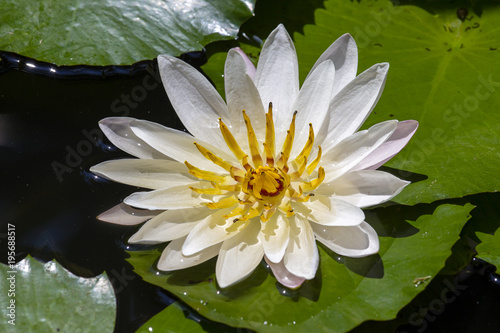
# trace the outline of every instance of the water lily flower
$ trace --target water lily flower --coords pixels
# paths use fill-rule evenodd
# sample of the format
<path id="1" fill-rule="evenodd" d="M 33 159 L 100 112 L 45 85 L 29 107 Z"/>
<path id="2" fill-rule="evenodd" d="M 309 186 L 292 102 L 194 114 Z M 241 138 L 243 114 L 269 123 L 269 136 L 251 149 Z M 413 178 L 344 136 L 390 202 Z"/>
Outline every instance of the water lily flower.
<path id="1" fill-rule="evenodd" d="M 266 39 L 256 68 L 241 49 L 230 49 L 225 65 L 225 102 L 202 74 L 179 59 L 165 55 L 158 56 L 160 73 L 167 94 L 178 116 L 190 134 L 147 121 L 123 117 L 105 118 L 99 124 L 113 145 L 138 158 L 106 161 L 90 169 L 94 173 L 111 180 L 151 190 L 133 193 L 119 205 L 101 215 L 100 220 L 124 224 L 135 224 L 148 221 L 129 239 L 130 243 L 157 243 L 170 242 L 159 259 L 158 268 L 163 271 L 177 270 L 197 265 L 217 256 L 216 277 L 219 286 L 223 288 L 245 280 L 264 259 L 282 284 L 293 289 L 315 276 L 320 262 L 316 240 L 340 255 L 352 257 L 369 256 L 379 251 L 378 233 L 364 220 L 363 208 L 389 201 L 409 183 L 388 173 L 375 170 L 395 155 L 406 145 L 418 126 L 416 121 L 385 121 L 362 131 L 358 131 L 379 99 L 385 83 L 389 65 L 385 63 L 376 64 L 357 76 L 357 49 L 353 38 L 347 34 L 340 37 L 321 55 L 300 89 L 298 77 L 298 62 L 293 42 L 281 24 Z"/>

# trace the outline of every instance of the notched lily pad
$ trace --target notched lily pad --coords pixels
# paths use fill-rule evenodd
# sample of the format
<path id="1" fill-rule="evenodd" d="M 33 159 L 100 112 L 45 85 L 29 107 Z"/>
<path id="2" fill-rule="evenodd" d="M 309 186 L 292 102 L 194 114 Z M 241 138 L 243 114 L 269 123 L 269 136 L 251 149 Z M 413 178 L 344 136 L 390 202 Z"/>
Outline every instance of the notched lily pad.
<path id="1" fill-rule="evenodd" d="M 29 256 L 12 267 L 4 264 L 0 265 L 0 277 L 3 286 L 8 286 L 0 296 L 2 306 L 0 312 L 4 321 L 3 326 L 4 332 L 113 332 L 116 313 L 116 304 L 114 292 L 106 273 L 100 275 L 93 278 L 86 278 L 75 276 L 55 261 L 51 261 L 44 264 Z M 5 323 L 11 319 L 15 325 Z"/>
<path id="2" fill-rule="evenodd" d="M 423 215 L 414 222 L 402 219 L 380 220 L 372 216 L 370 223 L 379 231 L 388 236 L 380 238 L 381 246 L 379 254 L 363 259 L 344 258 L 320 246 L 321 264 L 315 279 L 307 282 L 298 290 L 292 291 L 280 285 L 263 264 L 245 281 L 231 288 L 221 290 L 217 286 L 213 272 L 209 275 L 204 272 L 214 268 L 214 260 L 205 263 L 200 277 L 196 268 L 179 272 L 163 273 L 155 271 L 155 263 L 160 254 L 160 250 L 130 252 L 130 262 L 145 281 L 162 287 L 173 293 L 202 315 L 210 319 L 236 327 L 244 327 L 263 332 L 280 332 L 284 329 L 311 330 L 323 332 L 347 331 L 367 320 L 387 320 L 395 318 L 399 310 L 424 289 L 430 279 L 439 273 L 451 253 L 450 247 L 459 239 L 459 232 L 468 219 L 473 206 L 469 204 L 462 206 L 445 204 L 437 207 L 431 215 Z M 399 224 L 406 226 L 408 233 L 394 227 Z M 179 283 L 180 279 L 175 279 L 179 274 L 185 277 L 184 283 Z M 396 205 L 382 210 L 397 210 Z M 156 316 L 163 316 L 163 312 Z"/>

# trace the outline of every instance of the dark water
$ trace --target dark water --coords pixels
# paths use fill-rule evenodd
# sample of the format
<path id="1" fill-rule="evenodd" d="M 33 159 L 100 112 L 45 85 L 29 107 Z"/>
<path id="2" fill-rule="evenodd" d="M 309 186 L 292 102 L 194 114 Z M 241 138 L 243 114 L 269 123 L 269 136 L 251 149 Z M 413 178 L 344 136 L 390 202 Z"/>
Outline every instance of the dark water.
<path id="1" fill-rule="evenodd" d="M 156 61 L 145 61 L 129 66 L 81 66 L 59 67 L 6 52 L 0 52 L 0 172 L 1 262 L 6 263 L 6 223 L 16 224 L 17 258 L 18 262 L 29 254 L 42 261 L 56 259 L 67 269 L 80 276 L 89 277 L 107 271 L 117 295 L 117 318 L 115 332 L 133 332 L 151 317 L 176 300 L 164 290 L 144 282 L 126 261 L 126 238 L 137 228 L 109 224 L 97 221 L 95 216 L 118 203 L 135 190 L 131 187 L 114 183 L 95 177 L 88 171 L 90 167 L 102 161 L 127 156 L 109 143 L 97 126 L 99 119 L 111 116 L 128 116 L 157 122 L 179 129 L 183 128 L 167 98 L 157 74 Z M 433 282 L 436 293 L 422 296 L 403 310 L 397 320 L 386 323 L 367 322 L 354 331 L 445 332 L 496 332 L 500 324 L 500 286 L 492 266 L 479 260 L 474 260 L 456 275 L 441 278 Z M 200 322 L 208 332 L 237 331 L 229 327 L 208 321 L 186 307 L 190 318 Z M 197 67 L 205 61 L 203 53 L 191 53 L 182 57 Z M 427 304 L 432 309 L 418 324 L 411 316 Z M 471 196 L 473 200 L 498 202 L 498 194 L 487 194 L 480 196 Z M 459 287 L 444 292 L 446 302 L 432 302 L 449 283 Z"/>

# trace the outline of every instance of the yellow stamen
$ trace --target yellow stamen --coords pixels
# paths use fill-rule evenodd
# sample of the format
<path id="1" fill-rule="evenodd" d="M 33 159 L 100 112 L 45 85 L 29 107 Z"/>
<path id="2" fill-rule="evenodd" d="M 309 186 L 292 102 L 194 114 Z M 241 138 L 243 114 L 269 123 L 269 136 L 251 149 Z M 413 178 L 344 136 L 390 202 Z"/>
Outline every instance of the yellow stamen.
<path id="1" fill-rule="evenodd" d="M 226 143 L 229 148 L 233 153 L 238 160 L 241 160 L 245 154 L 241 149 L 234 137 L 229 130 L 222 120 L 219 118 L 220 129 L 224 139 Z"/>
<path id="2" fill-rule="evenodd" d="M 305 156 L 302 157 L 302 162 L 299 167 L 298 170 L 290 174 L 290 177 L 295 180 L 296 179 L 300 178 L 304 172 L 306 168 L 307 162 L 307 157 Z"/>
<path id="3" fill-rule="evenodd" d="M 245 169 L 246 170 L 248 171 L 252 169 L 251 165 L 248 162 L 248 155 L 244 155 L 242 159 L 241 163 Z"/>
<path id="4" fill-rule="evenodd" d="M 194 144 L 203 156 L 217 165 L 228 171 L 233 167 L 231 164 L 225 161 L 221 158 L 217 156 L 207 149 L 200 145 L 195 142 Z"/>
<path id="5" fill-rule="evenodd" d="M 272 107 L 272 103 L 269 103 L 269 108 L 267 113 L 266 114 L 266 130 L 265 145 L 267 146 L 266 151 L 266 156 L 268 160 L 271 156 L 273 159 L 275 152 L 275 130 L 273 118 Z M 269 149 L 270 154 L 267 154 L 267 149 Z"/>
<path id="6" fill-rule="evenodd" d="M 194 176 L 199 179 L 205 180 L 217 183 L 224 183 L 225 181 L 225 177 L 213 172 L 202 170 L 192 165 L 186 161 L 184 163 L 188 168 L 190 173 Z"/>
<path id="7" fill-rule="evenodd" d="M 304 182 L 303 185 L 303 190 L 307 192 L 307 191 L 311 191 L 315 189 L 322 183 L 325 178 L 325 172 L 323 167 L 320 167 L 318 170 L 318 178 L 313 180 L 310 182 Z"/>
<path id="8" fill-rule="evenodd" d="M 274 158 L 273 153 L 269 147 L 266 143 L 263 143 L 264 148 L 266 153 L 266 162 L 267 166 L 273 167 L 274 165 Z"/>
<path id="9" fill-rule="evenodd" d="M 245 172 L 242 170 L 233 166 L 229 171 L 230 172 L 230 176 L 236 181 L 241 183 L 245 176 Z"/>
<path id="10" fill-rule="evenodd" d="M 200 189 L 202 188 L 197 188 L 190 186 L 188 188 L 195 192 L 201 194 L 208 194 L 215 195 L 222 194 L 222 193 L 221 189 L 217 188 L 206 188 Z"/>
<path id="11" fill-rule="evenodd" d="M 246 114 L 245 110 L 242 111 L 242 112 L 247 130 L 247 136 L 253 163 L 255 168 L 262 166 L 262 159 L 258 146 L 258 142 L 254 131 L 249 118 Z"/>
<path id="12" fill-rule="evenodd" d="M 308 158 L 313 146 L 314 140 L 314 132 L 311 122 L 309 125 L 309 134 L 308 139 L 303 149 L 300 154 L 299 154 L 295 160 L 296 161 L 301 161 L 303 155 L 304 156 Z"/>
<path id="13" fill-rule="evenodd" d="M 320 161 L 320 160 L 322 156 L 322 151 L 321 146 L 318 146 L 318 152 L 317 156 L 307 167 L 307 171 L 309 175 L 314 171 Z"/>
<path id="14" fill-rule="evenodd" d="M 215 209 L 228 208 L 233 207 L 236 203 L 237 205 L 238 201 L 236 197 L 232 195 L 226 198 L 219 200 L 218 202 L 204 203 L 202 204 L 204 205 L 210 209 Z"/>
<path id="15" fill-rule="evenodd" d="M 293 144 L 294 137 L 295 131 L 295 121 L 297 113 L 297 111 L 295 111 L 288 131 L 287 130 L 287 134 L 282 150 L 284 160 L 288 160 Z"/>

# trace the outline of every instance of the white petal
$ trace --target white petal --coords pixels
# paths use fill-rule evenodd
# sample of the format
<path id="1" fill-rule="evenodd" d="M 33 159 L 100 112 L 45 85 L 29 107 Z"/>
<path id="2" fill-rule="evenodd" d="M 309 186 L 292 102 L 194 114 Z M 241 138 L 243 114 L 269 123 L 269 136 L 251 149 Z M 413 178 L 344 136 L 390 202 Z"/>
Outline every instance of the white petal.
<path id="1" fill-rule="evenodd" d="M 194 192 L 189 187 L 182 185 L 184 186 L 178 186 L 146 192 L 136 192 L 124 199 L 124 203 L 138 208 L 149 209 L 160 209 L 164 210 L 169 209 L 179 209 L 192 208 L 200 205 L 201 203 L 209 201 L 199 194 Z M 203 184 L 193 183 L 194 187 L 198 187 Z"/>
<path id="2" fill-rule="evenodd" d="M 90 171 L 102 177 L 118 182 L 134 186 L 152 189 L 158 189 L 176 186 L 191 184 L 199 181 L 189 173 L 187 167 L 183 164 L 176 161 L 156 159 L 122 159 L 116 160 L 106 161 L 90 168 Z"/>
<path id="3" fill-rule="evenodd" d="M 403 149 L 414 134 L 418 127 L 418 122 L 414 120 L 408 120 L 399 122 L 397 127 L 393 134 L 389 137 L 390 138 L 353 168 L 353 170 L 373 169 L 373 170 L 383 165 Z"/>
<path id="4" fill-rule="evenodd" d="M 121 203 L 100 214 L 97 218 L 98 220 L 110 223 L 125 225 L 136 225 L 156 216 L 163 211 L 156 211 L 135 209 L 123 203 Z"/>
<path id="5" fill-rule="evenodd" d="M 243 109 L 251 120 L 252 126 L 258 138 L 264 139 L 265 135 L 265 113 L 259 93 L 252 79 L 246 73 L 246 65 L 242 56 L 235 50 L 229 50 L 225 65 L 225 73 L 224 77 L 225 83 L 226 98 L 232 124 L 232 132 L 242 149 L 246 150 L 248 146 L 247 134 L 246 127 L 242 113 Z"/>
<path id="6" fill-rule="evenodd" d="M 118 148 L 130 154 L 139 158 L 149 159 L 158 158 L 163 159 L 168 157 L 156 150 L 134 134 L 130 128 L 130 123 L 135 120 L 134 118 L 122 117 L 109 117 L 99 121 L 99 126 L 108 139 Z"/>
<path id="7" fill-rule="evenodd" d="M 184 243 L 186 237 L 182 237 L 184 238 L 177 239 L 171 242 L 164 250 L 159 260 L 158 265 L 158 269 L 164 271 L 169 271 L 182 269 L 198 265 L 216 256 L 219 252 L 221 245 L 219 244 L 210 247 L 201 252 L 198 253 L 191 256 L 184 256 L 181 250 Z"/>
<path id="8" fill-rule="evenodd" d="M 201 207 L 197 208 L 172 210 L 165 211 L 144 224 L 128 241 L 129 243 L 148 244 L 162 243 L 186 236 L 194 227 L 196 225 L 213 212 L 206 207 Z"/>
<path id="9" fill-rule="evenodd" d="M 288 271 L 284 265 L 283 261 L 276 263 L 271 262 L 267 257 L 263 257 L 271 269 L 278 282 L 287 287 L 291 289 L 295 289 L 301 286 L 305 279 L 294 275 Z"/>
<path id="10" fill-rule="evenodd" d="M 208 247 L 222 242 L 236 235 L 240 231 L 233 231 L 229 232 L 225 230 L 234 224 L 233 223 L 234 218 L 227 219 L 223 217 L 231 211 L 231 209 L 219 209 L 199 223 L 193 229 L 189 234 L 183 248 L 183 254 L 189 256 L 203 250 Z"/>
<path id="11" fill-rule="evenodd" d="M 358 61 L 358 55 L 356 43 L 350 34 L 345 34 L 340 37 L 320 56 L 308 75 L 309 76 L 320 64 L 329 59 L 334 63 L 336 71 L 335 82 L 332 96 L 342 89 L 351 81 L 356 77 Z"/>
<path id="12" fill-rule="evenodd" d="M 292 110 L 298 110 L 296 121 L 296 128 L 291 157 L 292 159 L 301 152 L 308 138 L 309 128 L 309 124 L 312 124 L 314 131 L 318 131 L 323 123 L 330 103 L 334 84 L 335 68 L 331 60 L 327 60 L 319 65 L 312 75 L 309 76 L 302 87 Z M 281 141 L 277 141 L 277 147 L 281 147 L 286 135 L 282 135 Z"/>
<path id="13" fill-rule="evenodd" d="M 387 63 L 382 63 L 373 66 L 358 76 L 348 84 L 335 96 L 330 105 L 328 115 L 324 122 L 328 127 L 321 130 L 327 133 L 323 143 L 323 138 L 319 137 L 317 143 L 322 145 L 323 149 L 327 150 L 340 141 L 356 132 L 366 119 L 376 104 L 382 92 L 384 87 L 389 66 Z"/>
<path id="14" fill-rule="evenodd" d="M 198 138 L 214 145 L 223 147 L 225 144 L 219 129 L 218 118 L 221 117 L 227 124 L 229 121 L 227 107 L 222 99 L 216 90 L 212 85 L 202 74 L 192 67 L 181 60 L 167 55 L 159 55 L 158 62 L 160 73 L 164 87 L 171 103 L 180 119 L 189 132 Z"/>
<path id="15" fill-rule="evenodd" d="M 284 133 L 288 128 L 292 117 L 293 111 L 291 108 L 299 92 L 298 73 L 298 63 L 295 48 L 291 39 L 283 25 L 281 23 L 270 35 L 265 42 L 258 62 L 255 82 L 260 94 L 265 110 L 272 101 L 273 109 L 274 121 L 277 133 Z"/>
<path id="16" fill-rule="evenodd" d="M 322 225 L 335 226 L 349 226 L 358 225 L 363 221 L 365 216 L 362 210 L 358 207 L 340 199 L 333 197 L 329 197 L 320 195 L 316 195 L 308 201 L 303 204 L 312 211 L 305 217 L 309 220 Z"/>
<path id="17" fill-rule="evenodd" d="M 376 124 L 367 130 L 358 132 L 348 137 L 328 151 L 324 152 L 322 159 L 322 163 L 326 174 L 324 182 L 329 182 L 339 177 L 351 169 L 388 139 L 396 129 L 398 121 L 394 120 L 391 120 Z"/>
<path id="18" fill-rule="evenodd" d="M 259 234 L 259 238 L 263 246 L 266 256 L 271 262 L 278 263 L 282 260 L 289 241 L 290 227 L 288 221 L 280 213 L 275 213 L 267 222 L 263 222 L 261 226 L 261 233 Z"/>
<path id="19" fill-rule="evenodd" d="M 194 144 L 196 142 L 201 145 L 210 150 L 216 155 L 228 161 L 233 161 L 233 158 L 228 154 L 224 153 L 218 149 L 184 132 L 162 126 L 156 123 L 142 120 L 136 120 L 130 125 L 135 134 L 166 155 L 182 163 L 186 161 L 199 168 L 217 172 L 224 172 L 224 169 L 207 160 L 198 150 Z"/>
<path id="20" fill-rule="evenodd" d="M 243 230 L 235 236 L 223 242 L 217 261 L 216 270 L 216 276 L 218 284 L 221 288 L 225 288 L 238 282 L 244 279 L 252 273 L 263 258 L 264 252 L 262 245 L 259 240 L 258 235 L 260 232 L 260 223 L 254 221 Z"/>
<path id="21" fill-rule="evenodd" d="M 405 181 L 385 172 L 373 170 L 360 170 L 358 171 L 349 172 L 329 183 L 324 183 L 314 192 L 318 194 L 333 195 L 342 200 L 350 203 L 361 208 L 376 205 L 390 200 L 402 191 L 410 182 Z"/>
<path id="22" fill-rule="evenodd" d="M 319 263 L 319 254 L 310 223 L 299 215 L 295 214 L 294 219 L 290 218 L 290 239 L 286 253 L 285 253 L 283 262 L 287 270 L 296 276 L 308 279 L 314 279 Z"/>
<path id="23" fill-rule="evenodd" d="M 256 69 L 254 64 L 242 49 L 238 47 L 236 47 L 231 50 L 234 50 L 240 54 L 244 61 L 246 66 L 246 72 L 249 77 L 253 80 L 254 80 L 256 72 Z"/>
<path id="24" fill-rule="evenodd" d="M 317 239 L 330 249 L 338 254 L 354 258 L 367 256 L 378 252 L 379 248 L 379 240 L 376 232 L 367 222 L 363 222 L 357 226 L 345 227 L 325 226 L 312 223 L 312 229 L 313 229 Z"/>

